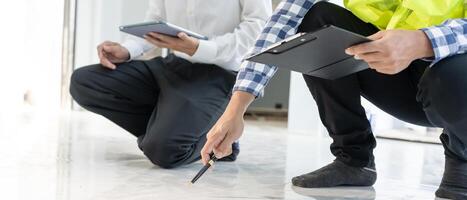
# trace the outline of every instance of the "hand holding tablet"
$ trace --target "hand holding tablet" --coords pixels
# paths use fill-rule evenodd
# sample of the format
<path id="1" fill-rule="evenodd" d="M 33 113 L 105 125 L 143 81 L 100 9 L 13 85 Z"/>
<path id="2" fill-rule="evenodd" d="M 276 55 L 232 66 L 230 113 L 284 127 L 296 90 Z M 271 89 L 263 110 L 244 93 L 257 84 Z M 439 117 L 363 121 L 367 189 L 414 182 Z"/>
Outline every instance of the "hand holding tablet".
<path id="1" fill-rule="evenodd" d="M 153 22 L 149 22 L 125 26 L 120 27 L 121 31 L 144 39 L 154 45 L 160 48 L 165 48 L 170 49 L 187 54 L 187 55 L 192 56 L 197 52 L 199 45 L 199 40 L 208 40 L 207 37 L 202 35 L 177 26 L 163 21 L 155 21 Z"/>
<path id="2" fill-rule="evenodd" d="M 122 26 L 120 27 L 120 31 L 136 36 L 142 38 L 149 33 L 152 32 L 158 33 L 175 37 L 177 37 L 179 33 L 183 32 L 187 34 L 188 36 L 203 40 L 207 40 L 209 38 L 207 37 L 202 35 L 194 32 L 175 25 L 162 21 L 154 21 L 152 22 L 148 22 L 130 25 Z"/>

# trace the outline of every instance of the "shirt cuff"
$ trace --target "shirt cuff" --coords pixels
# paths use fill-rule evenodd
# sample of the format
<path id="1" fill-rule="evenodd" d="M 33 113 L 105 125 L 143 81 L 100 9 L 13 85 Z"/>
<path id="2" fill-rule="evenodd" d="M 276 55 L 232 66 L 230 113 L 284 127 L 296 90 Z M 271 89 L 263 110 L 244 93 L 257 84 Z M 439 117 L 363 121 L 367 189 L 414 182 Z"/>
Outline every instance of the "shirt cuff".
<path id="1" fill-rule="evenodd" d="M 128 40 L 121 44 L 121 45 L 126 48 L 129 52 L 130 56 L 130 59 L 127 61 L 130 61 L 142 56 L 144 53 L 144 49 L 142 48 L 140 44 L 135 41 L 131 40 Z"/>
<path id="2" fill-rule="evenodd" d="M 199 43 L 198 48 L 193 56 L 191 57 L 194 61 L 204 63 L 210 63 L 216 58 L 218 49 L 217 45 L 214 41 L 204 40 L 199 40 Z"/>
<path id="3" fill-rule="evenodd" d="M 434 27 L 430 27 L 421 29 L 427 36 L 430 41 L 431 44 L 434 52 L 434 59 L 428 59 L 426 60 L 430 60 L 434 63 L 433 64 L 438 62 L 445 58 L 455 54 L 456 53 L 458 48 L 459 48 L 456 40 L 454 32 L 452 31 L 450 27 L 436 26 L 432 26 Z"/>
<path id="4" fill-rule="evenodd" d="M 237 79 L 235 84 L 233 88 L 233 92 L 237 91 L 241 91 L 249 93 L 255 96 L 255 97 L 260 98 L 264 96 L 264 89 L 267 84 L 269 81 L 269 77 L 264 74 L 253 71 L 250 69 L 245 69 L 242 65 L 242 67 L 237 76 Z M 255 63 L 245 62 L 251 64 L 253 64 L 253 65 L 257 63 Z"/>

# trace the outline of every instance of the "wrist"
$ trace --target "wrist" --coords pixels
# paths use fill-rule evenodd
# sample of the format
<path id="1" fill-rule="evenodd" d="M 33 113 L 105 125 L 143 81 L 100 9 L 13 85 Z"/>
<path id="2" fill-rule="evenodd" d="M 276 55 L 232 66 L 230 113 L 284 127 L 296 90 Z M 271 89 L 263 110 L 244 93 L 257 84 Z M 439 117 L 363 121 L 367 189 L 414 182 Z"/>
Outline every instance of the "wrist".
<path id="1" fill-rule="evenodd" d="M 190 49 L 189 49 L 187 54 L 190 56 L 196 55 L 195 54 L 197 51 L 199 47 L 199 42 L 197 39 L 196 42 L 195 41 Z"/>
<path id="2" fill-rule="evenodd" d="M 227 113 L 232 114 L 236 116 L 243 116 L 245 113 L 250 104 L 254 101 L 255 97 L 255 96 L 249 93 L 241 91 L 235 91 L 233 94 L 231 99 L 227 107 L 226 112 Z"/>
<path id="3" fill-rule="evenodd" d="M 424 58 L 429 58 L 434 56 L 434 53 L 432 45 L 430 40 L 423 30 L 417 30 L 417 38 L 419 38 L 418 43 L 417 41 L 416 46 L 415 48 L 419 50 L 418 52 L 417 59 Z"/>
<path id="4" fill-rule="evenodd" d="M 126 47 L 122 47 L 124 50 L 124 55 L 125 53 L 124 60 L 127 61 L 131 60 L 131 55 L 129 51 Z"/>

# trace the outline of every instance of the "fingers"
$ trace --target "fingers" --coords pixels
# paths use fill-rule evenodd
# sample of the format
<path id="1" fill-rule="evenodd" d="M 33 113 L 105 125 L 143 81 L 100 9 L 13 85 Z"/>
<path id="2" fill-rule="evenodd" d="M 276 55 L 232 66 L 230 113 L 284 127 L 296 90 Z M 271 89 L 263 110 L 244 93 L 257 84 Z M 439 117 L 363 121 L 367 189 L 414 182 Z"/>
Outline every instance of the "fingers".
<path id="1" fill-rule="evenodd" d="M 355 55 L 371 53 L 378 52 L 380 49 L 378 41 L 372 41 L 374 42 L 369 42 L 357 45 L 350 47 L 345 50 L 346 54 L 351 55 Z"/>
<path id="2" fill-rule="evenodd" d="M 376 62 L 384 60 L 385 58 L 384 54 L 380 53 L 381 52 L 376 52 L 376 53 L 358 54 L 353 57 L 357 60 L 363 60 L 368 63 Z"/>
<path id="3" fill-rule="evenodd" d="M 106 42 L 102 43 L 104 44 L 99 45 L 97 49 L 98 51 L 98 56 L 100 60 L 100 62 L 103 66 L 108 68 L 111 69 L 116 69 L 116 67 L 108 58 L 105 52 L 104 48 L 106 44 Z M 109 42 L 108 44 L 110 45 Z"/>
<path id="4" fill-rule="evenodd" d="M 367 37 L 371 40 L 378 40 L 382 38 L 386 33 L 385 31 L 380 31 L 370 36 Z"/>
<path id="5" fill-rule="evenodd" d="M 155 32 L 150 32 L 149 35 L 165 43 L 172 44 L 170 43 L 174 43 L 178 41 L 178 38 L 177 38 L 170 36 L 162 34 L 154 33 Z"/>
<path id="6" fill-rule="evenodd" d="M 386 31 L 380 31 L 368 37 L 370 40 L 374 40 L 372 42 L 368 42 L 353 46 L 346 49 L 345 52 L 350 55 L 354 55 L 365 54 L 369 53 L 378 52 L 380 49 L 380 43 L 377 41 L 379 40 L 384 37 L 384 36 L 386 33 Z"/>
<path id="7" fill-rule="evenodd" d="M 145 39 L 149 40 L 152 43 L 160 47 L 165 48 L 173 48 L 174 46 L 180 39 L 165 35 L 152 32 L 149 32 L 145 37 Z"/>
<path id="8" fill-rule="evenodd" d="M 104 56 L 103 53 L 103 49 L 102 45 L 98 45 L 97 48 L 98 56 L 100 60 L 102 60 Z"/>
<path id="9" fill-rule="evenodd" d="M 191 39 L 191 37 L 186 34 L 187 33 L 181 32 L 176 35 L 182 40 L 187 41 Z"/>
<path id="10" fill-rule="evenodd" d="M 111 62 L 110 60 L 105 57 L 104 58 L 100 60 L 100 63 L 104 66 L 110 69 L 114 70 L 116 69 L 116 65 Z"/>
<path id="11" fill-rule="evenodd" d="M 160 48 L 170 48 L 168 44 L 160 40 L 149 35 L 145 35 L 144 37 L 147 41 L 156 46 Z"/>
<path id="12" fill-rule="evenodd" d="M 214 145 L 213 141 L 210 141 L 208 140 L 201 151 L 201 155 L 203 164 L 205 165 L 209 162 L 210 158 L 210 155 L 213 151 Z"/>
<path id="13" fill-rule="evenodd" d="M 217 146 L 218 146 L 220 142 L 224 139 L 225 133 L 222 133 L 222 130 L 216 128 L 216 126 L 208 133 L 207 138 L 208 138 L 206 143 L 201 151 L 201 155 L 203 164 L 207 164 L 209 162 L 210 158 L 210 154 L 213 153 L 213 149 Z"/>
<path id="14" fill-rule="evenodd" d="M 216 147 L 213 150 L 215 156 L 220 159 L 221 158 L 228 156 L 231 154 L 232 154 L 232 145 L 235 141 L 235 139 L 231 137 L 232 135 L 233 134 L 228 134 L 224 140 Z"/>

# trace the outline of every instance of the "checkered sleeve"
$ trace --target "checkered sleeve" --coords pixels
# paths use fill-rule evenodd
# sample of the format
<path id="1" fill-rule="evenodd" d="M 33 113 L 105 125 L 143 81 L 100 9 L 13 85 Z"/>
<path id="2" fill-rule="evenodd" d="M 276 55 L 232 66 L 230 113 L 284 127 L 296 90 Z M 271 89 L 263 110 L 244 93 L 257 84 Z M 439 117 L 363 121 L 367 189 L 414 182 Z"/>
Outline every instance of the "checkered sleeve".
<path id="1" fill-rule="evenodd" d="M 433 62 L 433 64 L 443 59 L 453 55 L 462 54 L 466 53 L 467 49 L 467 19 L 453 19 L 447 21 L 440 25 L 426 28 L 422 29 L 428 37 L 432 45 L 434 52 L 435 56 Z"/>
<path id="2" fill-rule="evenodd" d="M 270 18 L 256 42 L 254 47 L 247 55 L 252 55 L 260 52 L 269 46 L 296 33 L 301 21 L 308 11 L 317 0 L 283 0 Z M 257 97 L 262 96 L 264 88 L 275 73 L 277 69 L 276 67 L 247 61 L 244 61 L 242 64 L 238 74 L 236 83 L 233 89 L 235 91 L 242 91 L 250 93 Z"/>

